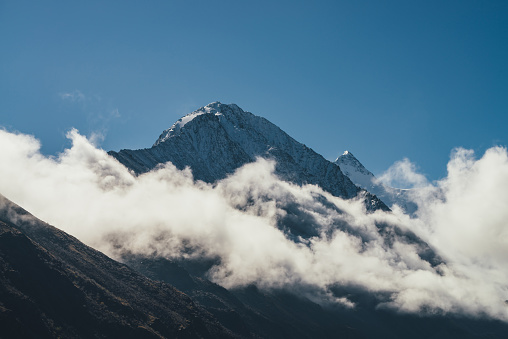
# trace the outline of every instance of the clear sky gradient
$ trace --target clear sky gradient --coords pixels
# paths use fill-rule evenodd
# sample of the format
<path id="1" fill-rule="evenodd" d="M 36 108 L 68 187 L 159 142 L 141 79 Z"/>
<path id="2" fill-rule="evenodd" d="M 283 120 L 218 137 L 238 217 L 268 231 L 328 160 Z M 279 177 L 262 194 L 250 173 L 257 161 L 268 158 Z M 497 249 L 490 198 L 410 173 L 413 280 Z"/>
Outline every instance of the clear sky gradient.
<path id="1" fill-rule="evenodd" d="M 235 103 L 244 109 L 266 118 L 329 160 L 333 160 L 346 149 L 354 153 L 365 166 L 377 175 L 396 161 L 408 156 L 431 179 L 443 178 L 451 149 L 460 146 L 473 149 L 480 155 L 492 145 L 508 145 L 508 1 L 130 1 L 0 1 L 0 125 L 9 130 L 32 134 L 41 140 L 44 154 L 56 154 L 69 145 L 64 134 L 73 126 L 88 136 L 98 132 L 106 136 L 100 145 L 106 150 L 149 148 L 162 131 L 183 115 L 211 102 Z"/>

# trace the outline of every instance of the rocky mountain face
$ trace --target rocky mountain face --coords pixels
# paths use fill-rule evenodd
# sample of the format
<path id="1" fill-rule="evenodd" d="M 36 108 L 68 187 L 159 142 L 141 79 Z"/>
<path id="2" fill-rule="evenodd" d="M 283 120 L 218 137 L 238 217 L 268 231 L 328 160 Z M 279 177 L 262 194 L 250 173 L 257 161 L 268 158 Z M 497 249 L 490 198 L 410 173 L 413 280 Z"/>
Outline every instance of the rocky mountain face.
<path id="1" fill-rule="evenodd" d="M 344 174 L 356 185 L 375 195 L 385 203 L 390 208 L 396 204 L 402 208 L 407 213 L 411 215 L 415 213 L 417 209 L 417 205 L 412 201 L 411 196 L 412 191 L 407 189 L 400 189 L 387 186 L 383 184 L 369 171 L 359 161 L 351 152 L 345 151 L 342 155 L 337 158 L 334 163 L 339 166 Z"/>
<path id="2" fill-rule="evenodd" d="M 124 265 L 85 245 L 71 236 L 39 220 L 0 195 L 0 338 L 162 338 L 219 338 L 238 337 L 222 326 L 209 312 L 195 304 L 188 296 L 168 284 L 151 280 Z"/>
<path id="3" fill-rule="evenodd" d="M 211 183 L 224 178 L 246 163 L 253 162 L 258 156 L 276 160 L 276 174 L 284 180 L 300 184 L 315 184 L 334 195 L 343 198 L 354 198 L 361 190 L 348 177 L 343 174 L 340 168 L 303 144 L 299 143 L 266 119 L 244 111 L 235 104 L 225 104 L 214 102 L 183 117 L 162 133 L 151 148 L 136 150 L 122 150 L 118 152 L 112 151 L 108 153 L 136 173 L 144 173 L 163 163 L 171 161 L 178 169 L 191 168 L 195 179 Z M 388 209 L 384 203 L 365 191 L 368 210 Z"/>

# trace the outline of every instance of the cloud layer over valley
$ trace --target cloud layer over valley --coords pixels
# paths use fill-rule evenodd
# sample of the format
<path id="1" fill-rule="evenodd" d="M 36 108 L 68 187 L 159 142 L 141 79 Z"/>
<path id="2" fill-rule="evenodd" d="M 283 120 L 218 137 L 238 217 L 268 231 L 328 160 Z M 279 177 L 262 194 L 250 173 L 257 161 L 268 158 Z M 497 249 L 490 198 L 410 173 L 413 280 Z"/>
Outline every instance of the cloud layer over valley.
<path id="1" fill-rule="evenodd" d="M 56 157 L 46 157 L 40 153 L 40 144 L 34 137 L 0 130 L 0 193 L 43 220 L 75 236 L 87 244 L 117 259 L 126 251 L 137 254 L 162 256 L 168 258 L 209 258 L 217 261 L 208 273 L 210 279 L 228 288 L 255 284 L 262 288 L 291 288 L 323 303 L 336 302 L 346 307 L 355 307 L 355 299 L 351 291 L 364 291 L 376 296 L 380 307 L 389 307 L 402 312 L 453 313 L 489 317 L 508 321 L 508 266 L 508 154 L 506 148 L 492 147 L 478 160 L 470 150 L 458 149 L 452 153 L 447 178 L 432 184 L 425 181 L 408 161 L 386 173 L 384 180 L 416 180 L 419 188 L 412 193 L 419 210 L 414 217 L 409 217 L 396 208 L 391 212 L 366 213 L 361 197 L 356 200 L 345 200 L 335 197 L 313 185 L 298 186 L 278 179 L 273 173 L 275 164 L 262 158 L 241 168 L 234 174 L 213 185 L 194 180 L 189 169 L 181 171 L 168 163 L 148 173 L 135 176 L 122 165 L 75 130 L 68 132 L 73 146 Z"/>

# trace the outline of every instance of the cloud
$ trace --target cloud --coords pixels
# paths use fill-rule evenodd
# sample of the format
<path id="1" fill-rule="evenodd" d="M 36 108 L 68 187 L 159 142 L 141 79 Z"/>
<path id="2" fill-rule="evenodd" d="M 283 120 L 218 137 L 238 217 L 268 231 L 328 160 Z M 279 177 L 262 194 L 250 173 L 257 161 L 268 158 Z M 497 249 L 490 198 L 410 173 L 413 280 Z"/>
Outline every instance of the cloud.
<path id="1" fill-rule="evenodd" d="M 88 94 L 86 95 L 79 90 L 75 90 L 70 92 L 62 92 L 58 94 L 62 100 L 70 102 L 80 111 L 86 114 L 88 126 L 91 131 L 89 137 L 94 145 L 99 145 L 105 138 L 112 122 L 116 119 L 122 118 L 118 108 L 104 103 L 102 99 L 99 95 Z"/>
<path id="2" fill-rule="evenodd" d="M 403 160 L 395 162 L 390 168 L 378 177 L 379 182 L 385 185 L 390 187 L 405 188 L 415 188 L 422 187 L 430 185 L 429 184 L 425 176 L 417 172 L 417 166 L 409 161 L 409 159 L 405 158 Z"/>
<path id="3" fill-rule="evenodd" d="M 78 90 L 75 90 L 71 92 L 62 92 L 58 94 L 62 100 L 65 100 L 73 102 L 81 102 L 85 101 L 86 97 L 85 96 L 82 92 Z"/>
<path id="4" fill-rule="evenodd" d="M 380 296 L 379 305 L 407 312 L 459 313 L 474 316 L 487 316 L 508 321 L 508 308 L 504 302 L 508 297 L 508 269 L 504 261 L 508 256 L 508 162 L 506 148 L 489 149 L 481 159 L 476 160 L 470 151 L 458 150 L 452 154 L 447 178 L 421 191 L 415 198 L 420 207 L 417 218 L 410 218 L 399 211 L 367 213 L 360 199 L 344 200 L 333 196 L 313 185 L 298 186 L 281 180 L 274 174 L 274 163 L 264 159 L 245 165 L 227 178 L 213 185 L 194 180 L 189 169 L 180 171 L 169 162 L 146 174 L 136 176 L 73 129 L 68 135 L 73 146 L 56 157 L 45 157 L 39 153 L 40 143 L 33 137 L 0 130 L 0 192 L 37 216 L 113 257 L 120 257 L 123 251 L 174 258 L 213 258 L 217 263 L 208 273 L 212 280 L 226 287 L 255 284 L 262 288 L 292 288 L 322 302 L 337 302 L 349 307 L 355 306 L 347 291 L 358 290 Z M 423 259 L 429 250 L 424 243 L 411 240 L 411 232 L 424 239 L 444 261 L 432 263 Z M 406 163 L 401 168 L 414 169 Z"/>
<path id="5" fill-rule="evenodd" d="M 109 127 L 114 119 L 117 119 L 121 117 L 121 115 L 117 107 L 111 110 L 104 113 L 90 113 L 88 116 L 88 121 L 91 126 L 93 126 L 94 130 L 90 135 L 89 139 L 92 144 L 97 146 L 101 144 L 105 140 Z"/>
<path id="6" fill-rule="evenodd" d="M 114 108 L 116 109 L 111 110 L 109 114 L 110 118 L 119 118 L 121 117 L 121 113 L 120 115 L 118 108 Z"/>
<path id="7" fill-rule="evenodd" d="M 415 194 L 414 198 L 420 207 L 418 214 L 422 229 L 422 233 L 442 249 L 443 254 L 455 262 L 464 265 L 474 265 L 487 269 L 500 267 L 504 273 L 508 273 L 502 264 L 508 257 L 508 209 L 506 208 L 508 200 L 508 156 L 506 148 L 494 147 L 487 150 L 480 159 L 476 159 L 473 151 L 459 148 L 453 151 L 450 161 L 447 166 L 448 174 L 446 178 L 438 182 L 435 186 Z"/>

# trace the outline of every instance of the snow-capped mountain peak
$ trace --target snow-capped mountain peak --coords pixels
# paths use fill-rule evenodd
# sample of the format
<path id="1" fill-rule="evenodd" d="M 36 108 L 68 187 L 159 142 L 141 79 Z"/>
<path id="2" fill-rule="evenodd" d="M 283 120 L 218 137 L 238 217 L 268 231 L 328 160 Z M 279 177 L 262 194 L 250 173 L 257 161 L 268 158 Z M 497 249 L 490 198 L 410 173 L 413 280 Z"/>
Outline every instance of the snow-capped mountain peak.
<path id="1" fill-rule="evenodd" d="M 356 158 L 352 153 L 346 150 L 343 154 L 336 159 L 334 163 L 338 165 L 341 169 L 343 173 L 349 177 L 355 184 L 369 191 L 371 190 L 376 178 L 373 174 L 364 167 Z"/>
<path id="2" fill-rule="evenodd" d="M 417 209 L 416 204 L 412 202 L 410 195 L 411 195 L 411 190 L 405 190 L 389 187 L 381 183 L 374 175 L 374 174 L 367 170 L 351 152 L 345 151 L 342 155 L 337 158 L 334 163 L 338 165 L 344 174 L 349 177 L 353 183 L 366 190 L 374 194 L 390 207 L 396 204 L 398 205 L 409 214 L 413 214 Z"/>
<path id="3" fill-rule="evenodd" d="M 341 172 L 340 168 L 306 146 L 296 141 L 278 127 L 265 119 L 243 110 L 235 104 L 225 104 L 218 102 L 213 102 L 181 118 L 163 132 L 151 148 L 136 150 L 124 150 L 108 153 L 137 173 L 147 172 L 162 163 L 170 161 L 179 169 L 190 167 L 195 179 L 211 183 L 224 178 L 245 164 L 255 161 L 257 157 L 273 159 L 276 163 L 275 173 L 283 179 L 299 184 L 316 184 L 336 196 L 347 198 L 356 197 L 360 189 L 352 183 L 350 179 Z M 383 203 L 374 197 L 369 196 L 369 208 L 388 209 Z"/>
<path id="4" fill-rule="evenodd" d="M 226 110 L 231 113 L 235 114 L 245 113 L 235 104 L 223 104 L 218 101 L 213 102 L 190 113 L 177 120 L 170 128 L 165 130 L 159 137 L 153 146 L 156 146 L 172 137 L 180 134 L 182 129 L 185 125 L 193 120 L 197 117 L 204 114 L 209 114 L 219 116 L 223 116 L 222 110 Z"/>

